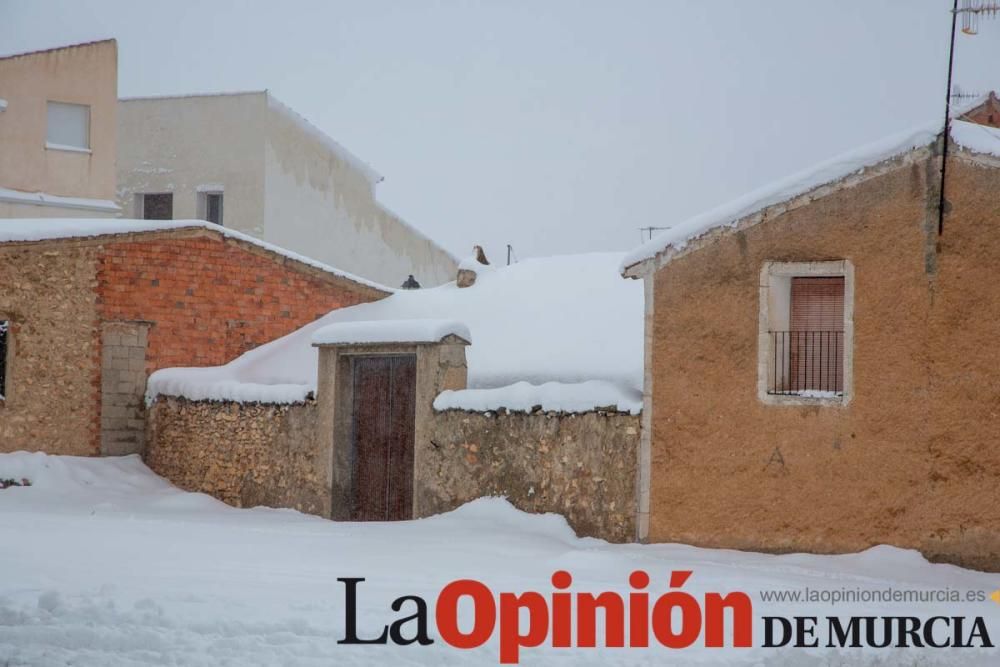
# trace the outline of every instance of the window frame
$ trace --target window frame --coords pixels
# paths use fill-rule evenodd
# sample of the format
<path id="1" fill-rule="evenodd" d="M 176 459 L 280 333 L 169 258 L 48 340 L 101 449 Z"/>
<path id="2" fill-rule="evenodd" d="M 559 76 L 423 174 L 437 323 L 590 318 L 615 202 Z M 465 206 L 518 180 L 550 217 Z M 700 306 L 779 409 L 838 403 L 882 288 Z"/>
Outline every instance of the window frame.
<path id="1" fill-rule="evenodd" d="M 174 215 L 174 197 L 175 193 L 171 191 L 150 191 L 146 192 L 138 192 L 134 193 L 134 199 L 135 219 L 146 220 L 146 206 L 145 201 L 147 196 L 170 196 L 171 200 L 171 217 L 164 219 L 152 219 L 155 220 L 172 220 L 176 219 Z"/>
<path id="2" fill-rule="evenodd" d="M 76 153 L 81 153 L 92 154 L 92 109 L 91 105 L 72 102 L 67 102 L 56 100 L 46 100 L 46 123 L 45 146 L 46 150 L 52 150 Z M 86 146 L 81 146 L 51 141 L 50 137 L 51 121 L 51 109 L 52 105 L 57 105 L 63 107 L 74 107 L 85 110 L 86 114 Z"/>
<path id="3" fill-rule="evenodd" d="M 853 400 L 854 288 L 854 267 L 852 261 L 846 260 L 800 262 L 768 261 L 761 268 L 759 284 L 757 391 L 759 400 L 766 405 L 785 406 L 816 406 L 845 407 Z M 773 362 L 771 346 L 772 315 L 770 309 L 772 287 L 780 289 L 790 284 L 792 277 L 844 277 L 843 392 L 841 396 L 809 396 L 770 394 L 768 390 Z"/>
<path id="4" fill-rule="evenodd" d="M 214 222 L 208 219 L 209 203 L 209 197 L 215 196 L 219 196 L 219 222 L 213 223 L 221 226 L 225 226 L 225 194 L 224 190 L 220 188 L 208 189 L 199 189 L 197 195 L 197 206 L 198 218 L 210 222 Z"/>

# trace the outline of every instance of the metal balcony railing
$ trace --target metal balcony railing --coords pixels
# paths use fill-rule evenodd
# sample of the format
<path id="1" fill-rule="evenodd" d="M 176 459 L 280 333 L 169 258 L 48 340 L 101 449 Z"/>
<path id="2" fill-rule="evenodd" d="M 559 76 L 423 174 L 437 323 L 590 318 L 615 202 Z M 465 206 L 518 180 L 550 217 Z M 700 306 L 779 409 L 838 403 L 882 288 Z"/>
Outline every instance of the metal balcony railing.
<path id="1" fill-rule="evenodd" d="M 825 397 L 843 396 L 843 374 L 844 360 L 843 331 L 790 331 L 769 331 L 771 353 L 769 373 L 768 394 Z"/>

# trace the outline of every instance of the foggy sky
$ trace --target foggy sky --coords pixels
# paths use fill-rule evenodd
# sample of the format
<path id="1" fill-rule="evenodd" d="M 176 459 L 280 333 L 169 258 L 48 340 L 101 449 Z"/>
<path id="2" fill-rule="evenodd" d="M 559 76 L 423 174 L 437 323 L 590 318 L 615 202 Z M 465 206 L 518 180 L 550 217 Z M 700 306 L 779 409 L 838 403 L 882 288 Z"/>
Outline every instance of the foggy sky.
<path id="1" fill-rule="evenodd" d="M 387 177 L 378 187 L 379 201 L 456 253 L 464 257 L 473 243 L 483 244 L 495 261 L 502 261 L 507 242 L 519 257 L 629 248 L 639 243 L 639 226 L 666 226 L 843 151 L 943 116 L 951 0 L 847 1 L 792 0 L 687 2 L 507 1 L 474 2 L 414 0 L 347 2 L 199 0 L 0 0 L 0 53 L 6 54 L 110 37 L 119 42 L 119 95 L 128 96 L 267 89 Z M 1000 87 L 1000 20 L 984 20 L 978 37 L 959 36 L 955 82 L 971 92 Z"/>

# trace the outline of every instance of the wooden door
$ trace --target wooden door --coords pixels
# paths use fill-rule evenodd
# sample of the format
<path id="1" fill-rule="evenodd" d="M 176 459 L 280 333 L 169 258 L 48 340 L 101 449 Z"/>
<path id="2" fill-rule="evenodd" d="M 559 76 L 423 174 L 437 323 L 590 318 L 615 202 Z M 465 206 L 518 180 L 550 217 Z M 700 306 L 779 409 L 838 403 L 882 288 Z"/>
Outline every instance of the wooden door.
<path id="1" fill-rule="evenodd" d="M 380 521 L 410 519 L 412 515 L 416 372 L 415 355 L 399 355 L 395 356 L 359 356 L 352 359 L 353 389 L 352 435 L 352 521 Z"/>

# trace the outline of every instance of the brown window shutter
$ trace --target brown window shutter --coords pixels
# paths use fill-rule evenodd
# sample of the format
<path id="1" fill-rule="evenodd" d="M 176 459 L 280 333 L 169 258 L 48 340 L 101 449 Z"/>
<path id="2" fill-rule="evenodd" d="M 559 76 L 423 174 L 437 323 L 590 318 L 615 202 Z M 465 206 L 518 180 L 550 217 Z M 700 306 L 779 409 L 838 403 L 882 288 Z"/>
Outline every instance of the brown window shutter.
<path id="1" fill-rule="evenodd" d="M 794 331 L 843 331 L 844 319 L 844 277 L 794 277 L 791 281 L 791 308 L 790 329 Z"/>
<path id="2" fill-rule="evenodd" d="M 788 349 L 789 372 L 785 379 L 785 389 L 794 392 L 814 390 L 839 393 L 843 391 L 844 277 L 793 277 L 791 281 L 790 328 L 782 342 Z"/>

